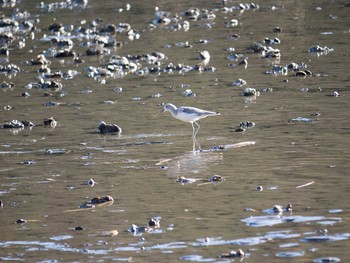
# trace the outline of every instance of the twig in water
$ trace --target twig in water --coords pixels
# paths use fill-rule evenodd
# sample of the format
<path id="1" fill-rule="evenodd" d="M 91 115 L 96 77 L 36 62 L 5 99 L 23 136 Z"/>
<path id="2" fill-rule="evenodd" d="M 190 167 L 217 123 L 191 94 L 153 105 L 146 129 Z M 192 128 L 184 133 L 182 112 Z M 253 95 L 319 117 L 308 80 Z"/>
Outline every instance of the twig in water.
<path id="1" fill-rule="evenodd" d="M 310 181 L 312 182 L 309 182 L 305 184 L 297 186 L 296 187 L 296 188 L 300 188 L 308 186 L 315 183 L 313 182 L 315 181 Z"/>

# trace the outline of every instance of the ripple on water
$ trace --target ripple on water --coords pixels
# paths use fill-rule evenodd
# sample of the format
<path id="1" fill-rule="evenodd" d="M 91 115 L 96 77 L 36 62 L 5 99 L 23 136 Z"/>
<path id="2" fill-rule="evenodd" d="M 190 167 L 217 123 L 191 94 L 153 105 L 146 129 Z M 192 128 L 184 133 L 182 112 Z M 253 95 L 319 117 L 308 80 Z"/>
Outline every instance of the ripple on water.
<path id="1" fill-rule="evenodd" d="M 127 247 L 119 247 L 115 248 L 115 251 L 121 251 L 128 252 L 139 251 L 142 249 L 139 247 L 125 246 Z"/>
<path id="2" fill-rule="evenodd" d="M 343 209 L 332 209 L 327 212 L 334 214 L 337 213 L 342 213 L 343 211 Z"/>
<path id="3" fill-rule="evenodd" d="M 216 260 L 217 259 L 211 258 L 204 258 L 203 256 L 199 255 L 184 255 L 186 256 L 182 256 L 178 259 L 185 261 L 189 261 L 204 262 L 212 262 Z"/>
<path id="4" fill-rule="evenodd" d="M 299 257 L 304 255 L 306 253 L 303 251 L 289 251 L 287 252 L 280 252 L 276 253 L 276 256 L 279 257 Z"/>
<path id="5" fill-rule="evenodd" d="M 161 250 L 168 249 L 166 250 L 173 249 L 186 248 L 187 246 L 185 242 L 170 242 L 172 243 L 159 244 L 155 245 L 149 248 L 154 249 L 159 249 Z"/>
<path id="6" fill-rule="evenodd" d="M 325 258 L 318 258 L 313 260 L 313 263 L 334 263 L 341 262 L 341 260 L 339 258 L 335 257 L 327 257 Z"/>
<path id="7" fill-rule="evenodd" d="M 60 236 L 54 236 L 50 237 L 50 239 L 56 241 L 60 241 L 70 239 L 74 237 L 70 235 L 62 235 Z"/>
<path id="8" fill-rule="evenodd" d="M 269 232 L 262 237 L 265 238 L 269 240 L 274 239 L 284 239 L 295 238 L 300 236 L 300 234 L 296 234 L 290 233 L 292 231 L 271 231 L 273 232 Z"/>
<path id="9" fill-rule="evenodd" d="M 99 249 L 93 250 L 73 248 L 66 244 L 62 244 L 54 242 L 48 242 L 32 241 L 28 241 L 22 240 L 24 241 L 10 241 L 0 242 L 0 247 L 8 247 L 13 246 L 17 249 L 20 245 L 26 248 L 26 251 L 41 251 L 43 250 L 48 251 L 52 250 L 53 251 L 70 252 L 86 254 L 103 255 L 107 255 L 110 251 L 111 250 L 107 250 Z"/>
<path id="10" fill-rule="evenodd" d="M 18 258 L 12 257 L 0 257 L 0 261 L 16 261 L 14 262 L 19 261 L 25 261 L 25 259 Z"/>
<path id="11" fill-rule="evenodd" d="M 279 245 L 280 248 L 285 248 L 294 247 L 298 247 L 299 245 L 299 243 L 287 243 Z"/>
<path id="12" fill-rule="evenodd" d="M 346 240 L 350 238 L 350 233 L 343 233 L 339 234 L 322 236 L 313 236 L 302 238 L 301 237 L 300 241 L 310 243 L 318 243 L 333 242 L 337 241 Z"/>
<path id="13" fill-rule="evenodd" d="M 298 223 L 316 221 L 320 221 L 330 219 L 336 222 L 340 222 L 342 218 L 327 218 L 323 216 L 289 216 L 278 215 L 274 216 L 254 216 L 246 218 L 241 220 L 243 222 L 248 226 L 253 227 L 258 227 L 271 226 L 288 222 Z"/>
<path id="14" fill-rule="evenodd" d="M 267 241 L 262 237 L 250 237 L 238 239 L 228 240 L 224 240 L 220 238 L 222 237 L 216 237 L 208 238 L 198 239 L 198 242 L 189 243 L 193 246 L 207 246 L 226 245 L 235 245 L 239 246 L 246 245 L 250 246 L 264 243 Z"/>
<path id="15" fill-rule="evenodd" d="M 330 226 L 335 224 L 339 222 L 340 221 L 332 220 L 327 220 L 318 222 L 317 223 L 324 226 Z"/>
<path id="16" fill-rule="evenodd" d="M 5 190 L 0 190 L 0 196 L 6 194 L 10 192 Z"/>

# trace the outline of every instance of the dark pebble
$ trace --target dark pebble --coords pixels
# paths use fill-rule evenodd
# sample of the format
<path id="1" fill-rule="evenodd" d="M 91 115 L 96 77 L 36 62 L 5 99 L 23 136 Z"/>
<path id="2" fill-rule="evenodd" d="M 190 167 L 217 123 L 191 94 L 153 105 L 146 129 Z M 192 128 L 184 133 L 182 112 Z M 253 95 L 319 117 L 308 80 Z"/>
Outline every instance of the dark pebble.
<path id="1" fill-rule="evenodd" d="M 99 133 L 103 134 L 112 133 L 120 133 L 118 134 L 122 133 L 122 130 L 118 125 L 114 124 L 106 124 L 106 123 L 102 121 L 99 125 L 98 128 Z"/>
<path id="2" fill-rule="evenodd" d="M 151 218 L 149 221 L 149 226 L 152 227 L 160 227 L 160 220 L 156 218 Z"/>
<path id="3" fill-rule="evenodd" d="M 43 125 L 48 126 L 54 127 L 58 124 L 57 123 L 54 119 L 55 118 L 52 117 L 48 118 L 43 121 Z"/>
<path id="4" fill-rule="evenodd" d="M 27 220 L 23 219 L 18 219 L 17 221 L 16 219 L 16 224 L 23 224 L 27 223 Z"/>
<path id="5" fill-rule="evenodd" d="M 256 190 L 259 191 L 263 191 L 263 186 L 260 186 L 260 185 L 256 187 Z"/>
<path id="6" fill-rule="evenodd" d="M 235 128 L 235 132 L 243 132 L 247 129 L 240 127 L 236 129 Z"/>
<path id="7" fill-rule="evenodd" d="M 27 120 L 24 120 L 20 122 L 26 127 L 31 127 L 35 126 L 32 122 Z"/>
<path id="8" fill-rule="evenodd" d="M 107 196 L 100 197 L 96 197 L 91 200 L 91 203 L 94 204 L 99 204 L 107 202 L 113 202 L 114 200 L 111 196 L 105 195 Z"/>

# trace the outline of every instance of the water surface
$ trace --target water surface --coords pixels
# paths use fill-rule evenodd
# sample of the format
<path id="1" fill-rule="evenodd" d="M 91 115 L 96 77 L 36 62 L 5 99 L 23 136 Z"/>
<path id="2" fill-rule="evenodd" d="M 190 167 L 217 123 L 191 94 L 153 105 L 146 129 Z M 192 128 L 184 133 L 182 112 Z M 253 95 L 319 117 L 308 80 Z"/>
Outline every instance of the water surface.
<path id="1" fill-rule="evenodd" d="M 0 106 L 12 105 L 12 110 L 1 110 L 0 121 L 29 120 L 36 124 L 51 116 L 59 122 L 55 128 L 40 126 L 20 130 L 0 129 L 0 198 L 4 204 L 0 219 L 2 260 L 83 262 L 110 261 L 161 262 L 179 261 L 230 262 L 219 255 L 241 248 L 246 254 L 242 262 L 281 262 L 282 258 L 293 258 L 299 262 L 319 262 L 323 259 L 336 258 L 344 262 L 349 258 L 349 181 L 348 177 L 350 145 L 349 126 L 349 79 L 347 65 L 349 54 L 349 7 L 339 1 L 256 1 L 260 8 L 222 12 L 224 5 L 219 1 L 176 2 L 132 1 L 130 11 L 126 11 L 126 2 L 104 1 L 89 1 L 85 7 L 44 9 L 38 7 L 39 1 L 24 2 L 13 7 L 3 7 L 2 12 L 10 18 L 16 8 L 31 13 L 27 20 L 35 23 L 35 39 L 30 39 L 30 33 L 16 33 L 18 37 L 9 45 L 10 57 L 1 56 L 1 65 L 16 64 L 22 69 L 16 76 L 1 75 L 1 81 L 14 82 L 14 89 L 1 89 Z M 207 67 L 214 67 L 216 71 L 193 71 L 182 74 L 177 71 L 150 74 L 130 73 L 122 77 L 89 78 L 86 67 L 105 67 L 113 55 L 132 56 L 161 52 L 168 58 L 157 63 L 162 69 L 171 64 L 197 65 L 199 50 L 208 50 L 212 57 Z M 44 51 L 57 46 L 46 39 L 54 34 L 47 29 L 54 22 L 74 26 L 72 33 L 73 49 L 86 62 L 74 65 L 71 58 L 59 59 L 47 56 L 52 71 L 76 70 L 79 74 L 71 80 L 57 80 L 64 85 L 62 90 L 25 88 L 30 82 L 37 82 L 39 66 L 26 63 Z M 123 44 L 121 48 L 111 48 L 108 56 L 85 56 L 87 37 L 77 36 L 76 29 L 100 18 L 99 25 L 127 23 L 141 36 L 131 41 L 125 32 L 116 33 L 115 38 Z M 204 151 L 219 145 L 256 142 L 248 146 L 208 152 L 192 152 L 191 125 L 174 119 L 167 113 L 161 113 L 161 104 L 167 102 L 221 112 L 221 116 L 201 120 L 198 139 Z M 217 18 L 190 20 L 190 30 L 174 29 L 175 22 L 161 26 L 153 23 L 156 6 L 174 16 L 178 13 L 180 23 L 185 19 L 183 12 L 193 7 L 212 11 Z M 251 50 L 253 43 L 266 39 L 280 38 L 281 44 L 271 47 L 280 49 L 281 59 L 265 58 Z M 290 72 L 286 75 L 265 74 L 275 65 L 284 65 L 305 62 L 313 75 L 301 78 Z M 79 209 L 80 205 L 95 197 L 111 195 L 115 203 L 91 209 Z M 151 217 L 161 217 L 160 228 L 152 229 L 147 233 L 131 233 L 127 231 L 133 225 L 146 226 Z M 122 135 L 97 133 L 97 125 L 100 120 L 122 126 Z M 268 215 L 267 210 L 278 204 L 284 207 L 292 203 L 293 211 Z M 257 125 L 243 132 L 234 132 L 239 123 L 251 121 Z M 307 52 L 314 45 L 335 49 L 327 54 Z M 248 97 L 241 96 L 247 86 L 261 91 L 260 96 Z M 183 184 L 176 181 L 181 176 L 196 179 L 195 183 Z M 222 182 L 205 183 L 214 174 L 225 178 Z M 239 78 L 247 80 L 247 85 L 240 88 L 231 84 Z M 226 59 L 231 53 L 242 54 L 236 62 Z M 93 188 L 82 184 L 91 177 L 97 182 Z M 238 20 L 238 27 L 226 27 L 231 18 Z M 139 61 L 142 71 L 153 66 L 145 61 Z M 182 94 L 189 88 L 198 96 L 187 97 Z M 248 66 L 234 66 L 244 58 L 248 59 Z M 43 106 L 50 101 L 63 103 L 53 107 Z M 308 118 L 312 122 L 290 121 L 299 117 Z M 19 48 L 20 38 L 27 38 L 25 47 Z M 228 1 L 225 7 L 238 7 L 238 3 Z M 48 155 L 47 149 L 62 152 Z M 44 92 L 51 92 L 53 97 L 43 97 Z M 28 223 L 18 224 L 17 219 L 25 219 Z M 241 36 L 237 41 L 232 38 L 233 33 Z M 28 92 L 31 96 L 21 97 L 22 92 Z M 272 32 L 278 26 L 283 32 Z M 193 47 L 182 47 L 186 41 Z M 122 92 L 113 91 L 117 87 L 122 87 Z M 264 191 L 257 191 L 256 186 L 262 186 Z M 331 96 L 336 90 L 341 96 Z M 199 40 L 208 40 L 206 45 Z M 236 51 L 227 51 L 232 46 Z M 264 92 L 267 87 L 273 91 Z"/>

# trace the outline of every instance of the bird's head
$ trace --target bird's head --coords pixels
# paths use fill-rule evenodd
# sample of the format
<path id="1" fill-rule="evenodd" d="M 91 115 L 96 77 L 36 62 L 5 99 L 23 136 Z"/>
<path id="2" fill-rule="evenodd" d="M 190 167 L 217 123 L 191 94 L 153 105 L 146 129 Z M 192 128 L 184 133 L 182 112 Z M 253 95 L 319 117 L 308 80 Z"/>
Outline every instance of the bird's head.
<path id="1" fill-rule="evenodd" d="M 163 112 L 168 111 L 172 112 L 171 111 L 176 109 L 176 107 L 174 105 L 170 103 L 166 103 L 163 107 L 162 113 Z"/>

